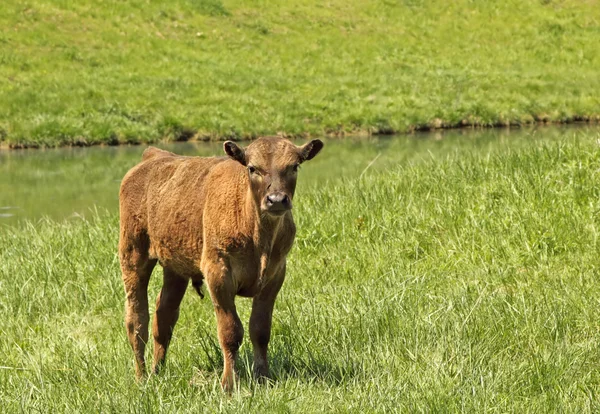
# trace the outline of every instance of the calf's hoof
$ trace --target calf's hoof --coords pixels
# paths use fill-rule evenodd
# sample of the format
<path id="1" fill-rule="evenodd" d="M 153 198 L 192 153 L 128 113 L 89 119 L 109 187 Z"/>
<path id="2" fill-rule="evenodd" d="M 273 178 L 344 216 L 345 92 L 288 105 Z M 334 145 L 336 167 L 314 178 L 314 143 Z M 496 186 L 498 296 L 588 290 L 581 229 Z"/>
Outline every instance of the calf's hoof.
<path id="1" fill-rule="evenodd" d="M 145 367 L 146 366 L 136 366 L 135 373 L 135 377 L 137 382 L 141 382 L 145 380 L 147 377 L 147 373 Z"/>
<path id="2" fill-rule="evenodd" d="M 271 379 L 268 368 L 267 368 L 263 366 L 261 367 L 254 367 L 253 372 L 254 379 L 259 383 L 262 384 L 266 384 L 272 381 L 271 380 Z"/>
<path id="3" fill-rule="evenodd" d="M 221 386 L 224 392 L 230 394 L 234 391 L 235 387 L 235 385 L 234 374 L 224 375 L 226 374 L 224 374 L 221 381 Z"/>

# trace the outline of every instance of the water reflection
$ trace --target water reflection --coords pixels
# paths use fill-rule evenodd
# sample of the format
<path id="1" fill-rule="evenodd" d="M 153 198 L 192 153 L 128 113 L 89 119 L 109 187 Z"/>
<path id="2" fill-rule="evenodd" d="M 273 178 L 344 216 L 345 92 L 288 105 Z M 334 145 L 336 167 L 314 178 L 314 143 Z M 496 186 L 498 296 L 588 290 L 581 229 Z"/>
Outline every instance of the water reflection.
<path id="1" fill-rule="evenodd" d="M 0 223 L 16 224 L 23 219 L 36 220 L 44 216 L 60 219 L 88 213 L 94 207 L 104 208 L 115 211 L 118 206 L 118 194 L 119 184 L 125 172 L 139 161 L 146 146 L 122 146 L 117 147 L 67 148 L 43 150 L 26 150 L 0 151 Z M 383 137 L 347 137 L 343 139 L 326 139 L 324 151 L 301 170 L 298 191 L 300 195 L 303 187 L 318 185 L 326 181 L 336 181 L 371 174 L 379 170 L 419 162 L 426 159 L 458 156 L 469 153 L 482 154 L 514 148 L 519 148 L 567 138 L 597 139 L 599 129 L 593 126 L 565 127 L 552 126 L 526 129 L 460 130 L 440 131 L 403 136 Z M 222 142 L 194 143 L 157 144 L 157 146 L 184 155 L 210 156 L 223 154 Z"/>

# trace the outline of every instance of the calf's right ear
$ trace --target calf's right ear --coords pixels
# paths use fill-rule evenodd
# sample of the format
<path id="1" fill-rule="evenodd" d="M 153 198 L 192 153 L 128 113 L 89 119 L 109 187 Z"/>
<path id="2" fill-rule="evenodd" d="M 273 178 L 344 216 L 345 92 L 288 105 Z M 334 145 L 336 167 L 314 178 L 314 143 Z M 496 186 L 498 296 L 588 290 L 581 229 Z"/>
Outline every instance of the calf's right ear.
<path id="1" fill-rule="evenodd" d="M 246 167 L 245 153 L 243 149 L 238 146 L 238 145 L 231 141 L 226 141 L 224 144 L 224 150 L 227 155 L 232 159 L 237 161 Z"/>
<path id="2" fill-rule="evenodd" d="M 322 141 L 317 139 L 315 139 L 300 147 L 300 157 L 302 162 L 309 160 L 313 158 L 320 152 L 324 145 Z"/>

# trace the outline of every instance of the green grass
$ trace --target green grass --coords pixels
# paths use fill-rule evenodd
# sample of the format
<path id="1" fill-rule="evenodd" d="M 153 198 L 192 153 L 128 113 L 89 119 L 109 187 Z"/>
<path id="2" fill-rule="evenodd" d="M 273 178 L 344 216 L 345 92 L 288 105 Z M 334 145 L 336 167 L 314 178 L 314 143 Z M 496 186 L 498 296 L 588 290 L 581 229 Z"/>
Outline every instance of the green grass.
<path id="1" fill-rule="evenodd" d="M 544 412 L 598 412 L 600 383 L 599 301 L 600 155 L 597 135 L 574 135 L 564 140 L 478 152 L 461 151 L 351 177 L 303 187 L 296 204 L 297 241 L 289 257 L 289 274 L 276 306 L 270 356 L 276 382 L 270 387 L 256 386 L 249 378 L 250 346 L 246 337 L 240 357 L 241 391 L 228 398 L 219 389 L 220 358 L 212 305 L 191 292 L 186 295 L 165 372 L 141 384 L 135 384 L 132 358 L 123 327 L 123 296 L 116 252 L 118 217 L 111 213 L 68 222 L 43 221 L 20 228 L 6 227 L 0 231 L 0 333 L 0 400 L 5 412 L 80 412 L 101 411 L 124 412 L 379 412 L 383 411 Z M 243 321 L 249 320 L 249 300 L 237 300 Z M 161 277 L 154 275 L 150 291 L 153 296 L 158 292 Z"/>
<path id="2" fill-rule="evenodd" d="M 537 121 L 599 120 L 600 110 L 600 29 L 600 9 L 596 1 L 565 0 L 457 1 L 386 0 L 352 1 L 343 0 L 263 1 L 215 0 L 129 1 L 3 0 L 0 23 L 0 140 L 13 147 L 131 143 L 189 139 L 248 138 L 264 134 L 283 133 L 295 136 L 309 134 L 386 133 L 441 126 L 522 124 Z"/>

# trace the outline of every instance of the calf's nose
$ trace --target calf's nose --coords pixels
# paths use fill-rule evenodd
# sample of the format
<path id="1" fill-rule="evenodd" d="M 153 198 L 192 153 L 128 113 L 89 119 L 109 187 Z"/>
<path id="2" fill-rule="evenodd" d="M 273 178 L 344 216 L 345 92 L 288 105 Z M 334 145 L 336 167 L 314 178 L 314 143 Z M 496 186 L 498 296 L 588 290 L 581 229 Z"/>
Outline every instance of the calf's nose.
<path id="1" fill-rule="evenodd" d="M 279 193 L 274 193 L 267 195 L 266 199 L 268 207 L 279 207 L 287 209 L 291 208 L 291 201 L 287 194 L 282 193 L 278 192 Z"/>

